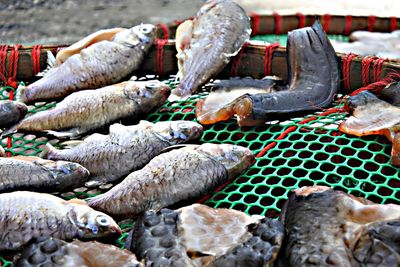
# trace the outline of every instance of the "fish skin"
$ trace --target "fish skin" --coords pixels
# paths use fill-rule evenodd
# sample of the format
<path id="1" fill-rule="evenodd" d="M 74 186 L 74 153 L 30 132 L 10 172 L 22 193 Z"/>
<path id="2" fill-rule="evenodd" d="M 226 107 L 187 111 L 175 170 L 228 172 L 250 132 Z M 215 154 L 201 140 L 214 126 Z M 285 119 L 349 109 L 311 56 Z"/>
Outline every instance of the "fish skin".
<path id="1" fill-rule="evenodd" d="M 182 77 L 179 85 L 172 93 L 170 99 L 171 100 L 187 97 L 193 93 L 211 78 L 219 73 L 229 62 L 232 57 L 237 54 L 245 42 L 249 40 L 251 31 L 250 20 L 243 9 L 237 4 L 230 0 L 210 0 L 200 10 L 190 26 L 185 23 L 178 27 L 177 43 L 178 51 L 177 57 L 179 70 L 178 75 Z"/>
<path id="2" fill-rule="evenodd" d="M 104 267 L 108 266 L 113 267 L 137 267 L 144 266 L 143 264 L 138 262 L 134 254 L 125 249 L 122 250 L 115 246 L 101 243 L 96 241 L 84 242 L 75 239 L 73 242 L 66 242 L 62 240 L 54 238 L 41 238 L 30 243 L 23 251 L 20 257 L 16 263 L 16 267 L 25 267 L 54 266 L 73 267 L 77 266 L 86 267 Z"/>
<path id="3" fill-rule="evenodd" d="M 98 237 L 114 233 L 121 234 L 121 230 L 114 220 L 109 216 L 101 212 L 96 211 L 86 205 L 84 201 L 80 200 L 73 200 L 67 201 L 49 194 L 39 193 L 24 191 L 17 191 L 10 193 L 6 193 L 0 194 L 0 251 L 5 250 L 17 250 L 28 243 L 32 238 L 47 237 L 53 237 L 65 240 L 71 240 L 74 238 L 89 238 Z"/>
<path id="4" fill-rule="evenodd" d="M 395 106 L 400 106 L 400 93 L 399 95 L 400 87 L 400 82 L 394 82 L 383 88 L 381 95 L 383 100 Z"/>
<path id="5" fill-rule="evenodd" d="M 109 135 L 94 134 L 86 138 L 83 142 L 72 148 L 68 149 L 58 150 L 48 144 L 41 156 L 54 160 L 66 160 L 79 163 L 86 167 L 90 171 L 92 184 L 111 182 L 117 180 L 130 173 L 141 168 L 154 157 L 161 153 L 161 151 L 169 146 L 174 145 L 193 140 L 200 137 L 202 133 L 202 126 L 197 123 L 189 121 L 177 121 L 153 123 L 145 121 L 141 121 L 138 125 L 132 126 L 125 126 L 121 124 L 114 124 L 110 126 Z M 94 179 L 97 183 L 92 183 Z"/>
<path id="6" fill-rule="evenodd" d="M 5 100 L 0 100 L 0 128 L 2 128 L 13 125 L 14 124 L 21 120 L 26 114 L 28 110 L 27 106 L 23 103 L 17 101 Z"/>
<path id="7" fill-rule="evenodd" d="M 67 97 L 54 108 L 49 110 L 39 112 L 21 121 L 15 128 L 16 130 L 31 131 L 44 131 L 48 130 L 55 131 L 66 130 L 65 136 L 70 137 L 77 137 L 87 132 L 104 126 L 116 120 L 126 118 L 136 118 L 149 112 L 153 109 L 160 106 L 167 100 L 170 90 L 169 86 L 159 81 L 148 81 L 142 82 L 132 81 L 128 81 L 95 90 L 88 90 L 74 93 Z M 13 128 L 5 132 L 6 135 L 15 130 Z"/>
<path id="8" fill-rule="evenodd" d="M 77 187 L 83 185 L 89 176 L 89 171 L 85 168 L 77 163 L 62 161 L 57 161 L 45 160 L 38 157 L 28 156 L 18 156 L 14 157 L 0 158 L 0 192 L 15 190 L 27 189 L 26 190 L 43 192 L 52 190 L 53 191 L 63 190 L 70 187 Z"/>
<path id="9" fill-rule="evenodd" d="M 206 143 L 200 146 L 192 146 L 174 150 L 160 155 L 152 159 L 145 167 L 138 171 L 132 173 L 120 183 L 104 194 L 89 199 L 88 204 L 92 207 L 106 212 L 113 215 L 124 216 L 136 215 L 148 209 L 160 209 L 182 200 L 199 197 L 204 195 L 217 186 L 230 179 L 238 175 L 252 164 L 254 160 L 254 156 L 249 149 L 238 146 L 224 144 L 220 145 Z"/>
<path id="10" fill-rule="evenodd" d="M 81 90 L 98 88 L 113 84 L 120 81 L 139 67 L 145 55 L 154 41 L 156 29 L 154 25 L 149 24 L 145 24 L 126 29 L 117 33 L 111 40 L 105 40 L 95 43 L 75 54 L 67 58 L 65 62 L 53 68 L 41 79 L 27 86 L 20 86 L 17 91 L 16 100 L 26 103 L 51 100 L 62 98 L 74 92 Z"/>
<path id="11" fill-rule="evenodd" d="M 360 234 L 366 229 L 375 223 L 393 220 L 398 220 L 400 217 L 400 206 L 391 204 L 382 205 L 376 204 L 361 198 L 357 198 L 340 191 L 336 191 L 324 186 L 313 186 L 311 187 L 305 187 L 292 191 L 282 211 L 280 220 L 284 223 L 287 236 L 284 258 L 285 257 L 287 261 L 284 266 L 358 266 L 357 261 L 354 257 L 354 249 L 360 239 Z"/>

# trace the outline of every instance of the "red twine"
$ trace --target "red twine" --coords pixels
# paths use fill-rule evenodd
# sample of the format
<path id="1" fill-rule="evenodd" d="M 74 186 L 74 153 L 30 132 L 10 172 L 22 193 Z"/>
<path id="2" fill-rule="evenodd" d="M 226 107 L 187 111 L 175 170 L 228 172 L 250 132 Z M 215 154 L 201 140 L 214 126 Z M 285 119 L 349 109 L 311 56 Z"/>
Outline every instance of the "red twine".
<path id="1" fill-rule="evenodd" d="M 41 45 L 34 45 L 32 51 L 31 55 L 33 66 L 33 71 L 34 75 L 38 75 L 36 74 L 40 72 L 40 58 L 41 54 L 40 49 L 41 51 Z"/>
<path id="2" fill-rule="evenodd" d="M 299 24 L 298 28 L 302 28 L 305 27 L 305 18 L 304 14 L 300 13 L 302 12 L 297 12 L 296 15 L 298 16 L 299 20 Z"/>
<path id="3" fill-rule="evenodd" d="M 265 47 L 264 62 L 264 73 L 263 71 L 264 77 L 267 76 L 271 75 L 272 63 L 272 59 L 274 50 L 278 47 L 279 47 L 279 45 L 278 43 L 274 43 Z"/>
<path id="4" fill-rule="evenodd" d="M 323 17 L 324 22 L 323 25 L 323 29 L 326 33 L 328 30 L 331 18 L 331 15 L 329 14 L 325 14 Z"/>
<path id="5" fill-rule="evenodd" d="M 162 23 L 160 23 L 156 25 L 161 28 L 163 35 L 162 39 L 168 39 L 169 37 L 169 29 L 167 25 Z"/>
<path id="6" fill-rule="evenodd" d="M 350 94 L 350 96 L 352 96 L 356 95 L 361 92 L 365 91 L 369 91 L 379 96 L 384 88 L 389 84 L 391 83 L 400 81 L 400 74 L 396 72 L 391 72 L 383 79 L 379 81 L 360 88 Z"/>
<path id="7" fill-rule="evenodd" d="M 245 48 L 249 44 L 245 43 L 242 47 L 238 55 L 237 55 L 233 58 L 230 72 L 230 76 L 232 77 L 236 77 L 237 75 L 238 70 L 241 60 L 243 56 L 243 52 Z"/>
<path id="8" fill-rule="evenodd" d="M 252 35 L 255 36 L 258 34 L 259 26 L 259 15 L 255 13 L 252 13 L 251 16 L 252 16 L 253 26 L 252 31 Z"/>
<path id="9" fill-rule="evenodd" d="M 352 21 L 352 17 L 351 15 L 347 15 L 345 18 L 345 26 L 344 33 L 345 35 L 349 35 L 351 33 Z"/>
<path id="10" fill-rule="evenodd" d="M 350 53 L 342 58 L 343 65 L 342 68 L 343 83 L 345 91 L 348 93 L 349 93 L 351 89 L 350 82 L 350 72 L 351 68 L 350 68 L 352 60 L 356 57 L 358 56 Z"/>
<path id="11" fill-rule="evenodd" d="M 374 29 L 375 18 L 376 18 L 375 16 L 371 15 L 370 17 L 369 15 L 369 20 L 368 31 L 372 32 Z"/>
<path id="12" fill-rule="evenodd" d="M 397 18 L 395 17 L 391 17 L 390 20 L 390 30 L 391 32 L 396 30 L 397 26 Z"/>
<path id="13" fill-rule="evenodd" d="M 282 18 L 278 13 L 274 12 L 273 11 L 273 15 L 275 20 L 275 34 L 281 34 L 281 24 Z"/>
<path id="14" fill-rule="evenodd" d="M 388 60 L 383 58 L 379 58 L 374 61 L 373 72 L 373 78 L 374 82 L 378 82 L 380 79 L 383 66 L 383 63 L 387 61 Z"/>
<path id="15" fill-rule="evenodd" d="M 6 63 L 8 47 L 7 45 L 1 45 L 0 48 L 0 82 L 1 80 L 3 84 L 6 85 L 7 79 L 5 63 Z"/>
<path id="16" fill-rule="evenodd" d="M 361 64 L 362 62 L 362 82 L 363 86 L 367 86 L 370 82 L 370 77 L 369 79 L 370 73 L 370 67 L 372 63 L 376 58 L 375 56 L 368 56 L 363 58 Z"/>
<path id="17" fill-rule="evenodd" d="M 156 71 L 157 75 L 162 76 L 164 73 L 164 48 L 165 44 L 169 41 L 166 39 L 157 39 L 156 42 Z"/>

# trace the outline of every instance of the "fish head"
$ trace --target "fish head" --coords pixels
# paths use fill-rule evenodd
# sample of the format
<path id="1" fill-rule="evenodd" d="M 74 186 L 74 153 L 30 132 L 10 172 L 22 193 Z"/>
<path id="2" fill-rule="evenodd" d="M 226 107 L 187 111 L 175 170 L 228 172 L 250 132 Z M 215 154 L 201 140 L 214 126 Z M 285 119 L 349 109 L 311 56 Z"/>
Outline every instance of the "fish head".
<path id="1" fill-rule="evenodd" d="M 153 43 L 156 35 L 156 27 L 151 24 L 142 24 L 133 27 L 124 31 L 117 33 L 113 39 L 114 42 L 120 43 L 126 46 L 131 47 L 135 47 L 141 45 L 143 50 L 147 51 Z"/>
<path id="2" fill-rule="evenodd" d="M 126 95 L 131 99 L 135 100 L 141 107 L 144 112 L 147 112 L 151 110 L 156 107 L 158 107 L 165 103 L 169 96 L 171 91 L 170 87 L 166 84 L 162 82 L 155 80 L 145 81 L 132 82 L 132 86 L 126 86 L 124 90 Z"/>
<path id="3" fill-rule="evenodd" d="M 116 222 L 108 215 L 104 213 L 95 210 L 90 207 L 85 203 L 74 203 L 74 200 L 70 200 L 71 209 L 69 210 L 68 217 L 71 223 L 78 227 L 81 238 L 90 238 L 106 236 L 112 234 L 116 234 L 120 235 L 122 232 L 120 228 Z"/>
<path id="4" fill-rule="evenodd" d="M 153 131 L 164 140 L 168 142 L 170 145 L 174 145 L 182 143 L 199 138 L 203 132 L 203 127 L 199 124 L 195 122 L 189 121 L 185 121 L 181 120 L 179 121 L 164 121 L 155 123 L 153 127 Z"/>
<path id="5" fill-rule="evenodd" d="M 6 100 L 8 101 L 3 101 L 0 106 L 0 112 L 9 112 L 15 114 L 17 117 L 22 118 L 27 113 L 28 109 L 26 105 L 24 103 L 16 101 L 10 101 Z"/>
<path id="6" fill-rule="evenodd" d="M 367 91 L 363 91 L 353 96 L 349 97 L 345 103 L 345 108 L 351 115 L 357 108 L 364 107 L 365 107 L 375 102 L 379 102 L 379 99 L 373 94 Z"/>
<path id="7" fill-rule="evenodd" d="M 216 144 L 206 143 L 195 149 L 201 151 L 219 162 L 224 165 L 228 173 L 229 178 L 235 177 L 248 168 L 254 163 L 255 159 L 254 155 L 250 149 L 240 146 L 228 144 Z"/>

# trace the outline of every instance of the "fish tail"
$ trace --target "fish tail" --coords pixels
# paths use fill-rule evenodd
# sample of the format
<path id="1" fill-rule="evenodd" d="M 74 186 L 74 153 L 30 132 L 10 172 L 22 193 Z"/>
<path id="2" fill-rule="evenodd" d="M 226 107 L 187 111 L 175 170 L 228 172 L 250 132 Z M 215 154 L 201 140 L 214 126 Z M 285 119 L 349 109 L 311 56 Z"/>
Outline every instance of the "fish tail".
<path id="1" fill-rule="evenodd" d="M 44 158 L 51 159 L 55 159 L 51 156 L 54 156 L 56 153 L 57 149 L 49 143 L 47 143 L 44 147 L 42 152 L 40 153 L 39 157 Z"/>
<path id="2" fill-rule="evenodd" d="M 27 90 L 28 92 L 28 87 L 24 85 L 19 85 L 17 89 L 16 98 L 15 100 L 23 103 L 27 103 L 28 101 Z"/>

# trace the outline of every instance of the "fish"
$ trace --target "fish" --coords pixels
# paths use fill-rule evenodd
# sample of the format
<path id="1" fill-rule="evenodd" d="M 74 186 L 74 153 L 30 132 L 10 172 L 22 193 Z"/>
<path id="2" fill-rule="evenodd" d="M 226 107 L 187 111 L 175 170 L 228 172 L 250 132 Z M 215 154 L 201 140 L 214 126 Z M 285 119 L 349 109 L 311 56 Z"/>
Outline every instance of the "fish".
<path id="1" fill-rule="evenodd" d="M 5 100 L 0 100 L 0 128 L 4 128 L 13 125 L 19 121 L 26 115 L 28 110 L 27 106 L 23 103 L 17 101 Z"/>
<path id="2" fill-rule="evenodd" d="M 121 230 L 115 221 L 109 216 L 101 212 L 92 209 L 82 200 L 74 199 L 67 201 L 49 194 L 25 191 L 16 191 L 11 193 L 4 193 L 0 194 L 0 251 L 9 250 L 19 250 L 32 239 L 42 237 L 52 237 L 64 240 L 96 238 L 113 234 L 121 234 Z"/>
<path id="3" fill-rule="evenodd" d="M 56 238 L 40 238 L 31 242 L 22 252 L 15 265 L 17 267 L 50 266 L 57 266 L 72 267 L 76 266 L 89 267 L 140 267 L 145 265 L 137 261 L 136 256 L 126 249 L 120 249 L 114 245 L 104 244 L 96 241 L 84 242 L 77 240 L 71 242 L 67 242 Z"/>
<path id="4" fill-rule="evenodd" d="M 99 88 L 119 82 L 140 67 L 145 55 L 152 45 L 155 37 L 156 27 L 150 24 L 143 24 L 127 29 L 123 29 L 119 28 L 104 30 L 94 33 L 60 52 L 61 54 L 57 56 L 55 66 L 46 73 L 44 77 L 33 83 L 26 86 L 19 86 L 16 95 L 16 100 L 25 103 L 30 103 L 40 101 L 47 101 L 60 99 L 74 92 L 82 90 Z"/>
<path id="5" fill-rule="evenodd" d="M 338 130 L 344 133 L 357 136 L 376 135 L 383 135 L 392 143 L 391 160 L 391 164 L 395 166 L 400 166 L 400 108 L 392 105 L 387 102 L 380 99 L 373 94 L 367 91 L 363 91 L 354 96 L 349 97 L 345 102 L 345 106 L 350 115 L 350 116 L 338 126 Z"/>
<path id="6" fill-rule="evenodd" d="M 373 228 L 378 229 L 377 224 L 400 219 L 400 206 L 393 204 L 376 204 L 366 199 L 357 197 L 323 186 L 312 186 L 310 187 L 302 187 L 290 192 L 288 199 L 282 210 L 280 220 L 284 225 L 286 232 L 286 245 L 281 249 L 284 251 L 282 259 L 287 261 L 282 266 L 383 266 L 376 262 L 372 265 L 365 265 L 371 258 L 361 261 L 360 239 L 365 231 L 369 232 Z M 374 251 L 367 252 L 384 255 L 385 251 L 377 245 Z M 376 261 L 384 262 L 384 258 L 376 257 Z M 389 242 L 385 244 L 391 246 Z"/>
<path id="7" fill-rule="evenodd" d="M 249 149 L 239 146 L 227 144 L 217 144 L 205 143 L 201 145 L 194 145 L 172 150 L 155 157 L 143 168 L 130 174 L 120 183 L 105 193 L 89 199 L 88 202 L 89 206 L 112 215 L 124 217 L 136 215 L 149 209 L 159 209 L 189 198 L 197 198 L 204 195 L 209 192 L 217 186 L 235 177 L 248 168 L 254 161 L 254 155 Z"/>
<path id="8" fill-rule="evenodd" d="M 90 186 L 97 185 L 115 181 L 127 175 L 133 171 L 140 169 L 154 157 L 161 153 L 161 151 L 169 146 L 191 141 L 200 137 L 203 131 L 202 126 L 196 122 L 186 121 L 166 121 L 154 123 L 146 121 L 140 121 L 139 125 L 129 126 L 125 126 L 121 124 L 114 124 L 110 126 L 108 135 L 104 135 L 96 133 L 86 138 L 75 146 L 69 149 L 58 150 L 48 143 L 40 156 L 53 160 L 66 160 L 76 162 L 88 168 L 91 175 L 91 180 L 85 185 Z"/>
<path id="9" fill-rule="evenodd" d="M 387 86 L 382 89 L 381 95 L 381 99 L 395 106 L 400 107 L 400 91 L 399 93 L 400 87 L 400 82 L 394 82 L 387 85 Z"/>
<path id="10" fill-rule="evenodd" d="M 239 266 L 244 267 L 249 266 L 270 266 L 275 260 L 284 238 L 283 225 L 278 221 L 256 215 L 250 216 L 240 211 L 220 208 L 216 209 L 200 204 L 194 204 L 175 210 L 164 208 L 159 211 L 151 210 L 144 212 L 138 219 L 126 242 L 126 247 L 136 254 L 139 259 L 146 262 L 146 266 L 224 266 Z"/>
<path id="11" fill-rule="evenodd" d="M 85 168 L 77 163 L 65 161 L 57 161 L 47 160 L 33 156 L 16 156 L 14 157 L 8 157 L 0 158 L 0 192 L 12 191 L 25 189 L 26 190 L 43 192 L 54 191 L 61 191 L 67 188 L 82 186 L 87 180 L 89 176 L 89 171 Z"/>
<path id="12" fill-rule="evenodd" d="M 126 118 L 134 119 L 146 114 L 155 108 L 161 106 L 167 99 L 170 93 L 170 87 L 164 83 L 155 80 L 151 81 L 129 81 L 120 83 L 95 90 L 89 90 L 77 92 L 72 94 L 56 105 L 55 108 L 36 113 L 31 116 L 24 119 L 20 123 L 3 133 L 5 135 L 18 131 L 44 131 L 61 138 L 76 138 L 84 134 L 89 131 L 103 127 L 114 121 Z"/>
<path id="13" fill-rule="evenodd" d="M 202 124 L 210 124 L 228 119 L 237 114 L 237 121 L 239 126 L 251 126 L 263 124 L 268 120 L 279 118 L 279 116 L 295 114 L 297 112 L 312 111 L 321 109 L 330 105 L 340 86 L 340 76 L 339 67 L 335 52 L 326 35 L 318 19 L 312 26 L 294 30 L 288 33 L 287 46 L 287 61 L 289 77 L 287 85 L 267 87 L 264 93 L 260 92 L 255 94 L 251 90 L 246 94 L 243 93 L 232 101 L 227 97 L 228 93 L 224 94 L 223 98 L 231 102 L 215 105 L 206 105 L 208 100 L 200 101 L 196 103 L 196 114 L 198 121 Z M 234 92 L 235 88 L 231 90 Z"/>
<path id="14" fill-rule="evenodd" d="M 250 37 L 251 32 L 250 19 L 242 8 L 237 4 L 230 0 L 210 0 L 205 3 L 193 20 L 188 20 L 178 26 L 176 34 L 176 41 L 178 65 L 179 70 L 177 76 L 180 80 L 180 83 L 172 93 L 169 99 L 171 101 L 178 99 L 186 98 L 196 91 L 211 78 L 218 74 L 229 62 L 231 58 L 237 54 L 245 43 Z"/>

